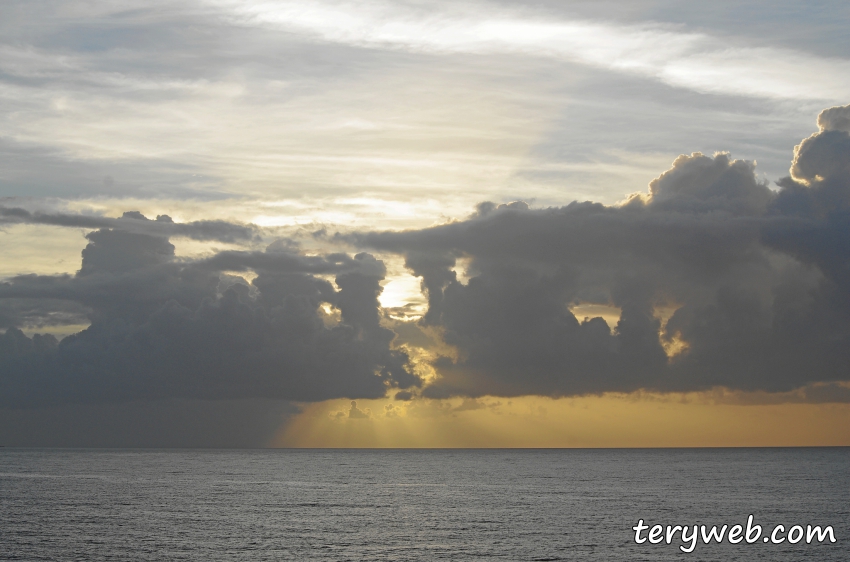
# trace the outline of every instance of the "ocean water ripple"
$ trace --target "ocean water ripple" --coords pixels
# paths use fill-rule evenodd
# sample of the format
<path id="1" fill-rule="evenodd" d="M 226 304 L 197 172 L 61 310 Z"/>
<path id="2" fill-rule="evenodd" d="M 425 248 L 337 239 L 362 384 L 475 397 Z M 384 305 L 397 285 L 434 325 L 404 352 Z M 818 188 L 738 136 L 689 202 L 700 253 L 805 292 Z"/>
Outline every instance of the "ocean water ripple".
<path id="1" fill-rule="evenodd" d="M 0 449 L 0 560 L 202 560 L 219 561 L 256 560 L 422 561 L 426 560 L 585 561 L 695 560 L 706 561 L 798 561 L 845 562 L 850 559 L 850 448 L 806 449 L 551 450 L 66 450 Z M 769 530 L 775 525 L 833 525 L 837 542 L 817 544 L 698 544 L 691 554 L 682 553 L 678 539 L 669 544 L 635 544 L 633 527 L 639 519 L 664 525 L 744 525 L 749 514 Z"/>

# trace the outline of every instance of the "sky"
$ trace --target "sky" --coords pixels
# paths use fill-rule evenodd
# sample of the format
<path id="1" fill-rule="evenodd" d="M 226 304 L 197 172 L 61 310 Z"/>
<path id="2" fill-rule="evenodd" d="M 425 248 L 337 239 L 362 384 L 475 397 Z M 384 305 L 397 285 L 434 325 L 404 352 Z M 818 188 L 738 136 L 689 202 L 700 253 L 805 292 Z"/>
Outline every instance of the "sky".
<path id="1" fill-rule="evenodd" d="M 850 445 L 850 6 L 846 2 L 502 1 L 75 1 L 7 0 L 0 13 L 0 446 L 235 447 L 602 447 Z"/>

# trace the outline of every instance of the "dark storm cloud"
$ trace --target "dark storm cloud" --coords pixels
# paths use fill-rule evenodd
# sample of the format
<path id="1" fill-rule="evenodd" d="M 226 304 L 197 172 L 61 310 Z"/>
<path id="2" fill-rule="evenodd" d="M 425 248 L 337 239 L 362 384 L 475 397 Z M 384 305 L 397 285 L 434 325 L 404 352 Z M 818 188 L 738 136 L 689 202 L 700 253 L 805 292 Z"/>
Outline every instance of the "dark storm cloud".
<path id="1" fill-rule="evenodd" d="M 389 347 L 395 333 L 379 325 L 379 296 L 385 272 L 383 264 L 368 254 L 315 257 L 297 255 L 285 244 L 272 245 L 267 252 L 229 252 L 204 261 L 177 261 L 168 238 L 135 232 L 102 229 L 89 233 L 80 271 L 74 276 L 17 276 L 0 284 L 0 299 L 59 299 L 87 309 L 90 327 L 59 342 L 51 335 L 26 336 L 14 327 L 0 337 L 0 407 L 39 407 L 73 403 L 180 399 L 270 399 L 308 401 L 338 397 L 371 398 L 383 396 L 389 387 L 408 388 L 420 382 L 406 370 L 407 356 Z M 220 271 L 249 268 L 257 274 L 251 287 L 220 275 Z M 323 319 L 322 302 L 339 309 L 342 322 L 328 327 Z M 318 274 L 334 277 L 338 288 Z"/>
<path id="2" fill-rule="evenodd" d="M 536 394 L 558 396 L 631 390 L 688 391 L 718 387 L 776 393 L 815 388 L 798 395 L 818 402 L 847 400 L 842 383 L 850 380 L 850 136 L 847 125 L 848 108 L 832 108 L 819 116 L 820 130 L 796 147 L 791 177 L 782 180 L 778 192 L 756 178 L 753 163 L 731 159 L 727 154 L 679 156 L 670 169 L 651 183 L 649 194 L 633 196 L 620 207 L 578 202 L 559 208 L 532 209 L 522 201 L 504 205 L 483 202 L 469 219 L 431 228 L 404 232 L 359 232 L 324 239 L 402 255 L 409 270 L 420 278 L 430 306 L 418 328 L 456 348 L 456 354 L 433 361 L 439 377 L 421 391 L 428 397 Z M 264 251 L 228 251 L 194 261 L 176 259 L 169 239 L 175 224 L 163 217 L 154 222 L 132 212 L 119 219 L 67 217 L 101 228 L 90 233 L 78 274 L 61 276 L 22 275 L 0 284 L 7 331 L 0 339 L 0 406 L 15 408 L 86 402 L 189 400 L 220 398 L 300 400 L 380 397 L 392 388 L 398 399 L 413 399 L 421 382 L 407 370 L 408 356 L 391 345 L 396 334 L 381 324 L 380 283 L 387 273 L 383 263 L 368 253 L 307 255 L 286 239 L 273 243 Z M 42 317 L 45 326 L 51 310 L 56 322 L 84 314 L 91 327 L 58 343 L 52 336 L 27 337 L 15 327 Z M 575 317 L 570 307 L 587 302 L 615 307 L 622 312 L 613 330 L 602 318 Z M 6 217 L 32 220 L 36 213 L 7 209 Z M 323 314 L 323 304 L 337 308 L 341 322 Z M 462 282 L 454 269 L 468 263 L 468 282 Z M 231 272 L 253 272 L 251 284 Z"/>
<path id="3" fill-rule="evenodd" d="M 64 300 L 35 298 L 27 299 L 6 298 L 0 300 L 0 329 L 19 327 L 42 329 L 48 327 L 76 325 L 84 325 L 88 323 L 88 309 L 78 303 Z"/>
<path id="4" fill-rule="evenodd" d="M 816 381 L 850 381 L 850 163 L 849 107 L 826 110 L 819 119 L 821 130 L 797 147 L 791 177 L 782 181 L 778 194 L 756 179 L 752 163 L 731 160 L 727 154 L 679 156 L 672 168 L 651 183 L 649 196 L 635 196 L 619 208 L 580 202 L 564 207 L 532 210 L 522 203 L 498 206 L 486 202 L 467 220 L 418 231 L 358 233 L 339 238 L 364 247 L 404 254 L 409 269 L 421 278 L 430 303 L 423 323 L 442 326 L 446 342 L 457 347 L 459 360 L 440 358 L 435 365 L 442 378 L 424 390 L 427 395 L 566 395 L 631 390 L 690 391 L 720 386 L 745 390 L 788 391 Z M 613 305 L 622 311 L 613 331 L 602 318 L 576 318 L 569 305 L 586 302 Z M 469 283 L 461 283 L 452 268 L 459 257 L 469 258 Z M 663 326 L 664 310 L 675 311 Z"/>
<path id="5" fill-rule="evenodd" d="M 250 241 L 258 236 L 258 227 L 217 220 L 204 220 L 185 223 L 176 223 L 167 215 L 158 215 L 154 221 L 135 211 L 126 212 L 119 218 L 67 213 L 34 212 L 18 207 L 0 206 L 0 224 L 36 224 L 95 229 L 116 229 L 125 232 L 147 234 L 165 237 L 180 236 L 200 240 L 212 240 L 224 242 L 233 242 Z"/>

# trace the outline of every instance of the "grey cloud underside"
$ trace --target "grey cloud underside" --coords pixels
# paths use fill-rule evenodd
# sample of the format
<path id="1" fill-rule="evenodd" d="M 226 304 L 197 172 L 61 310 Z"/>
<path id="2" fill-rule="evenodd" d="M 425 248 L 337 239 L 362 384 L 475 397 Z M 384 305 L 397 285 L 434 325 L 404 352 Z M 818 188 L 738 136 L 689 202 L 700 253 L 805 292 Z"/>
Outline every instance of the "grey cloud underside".
<path id="1" fill-rule="evenodd" d="M 144 234 L 163 237 L 180 236 L 198 240 L 228 242 L 241 242 L 250 241 L 259 237 L 259 228 L 253 225 L 238 224 L 219 220 L 204 220 L 185 223 L 176 223 L 167 215 L 161 215 L 152 220 L 137 212 L 131 211 L 118 218 L 67 213 L 32 212 L 24 208 L 0 206 L 0 225 L 9 224 L 36 224 L 93 229 L 115 229 L 126 232 Z"/>
<path id="2" fill-rule="evenodd" d="M 51 335 L 28 337 L 13 327 L 0 337 L 0 408 L 42 407 L 70 403 L 179 399 L 268 399 L 310 401 L 339 397 L 371 398 L 383 396 L 389 388 L 410 388 L 420 381 L 406 370 L 407 355 L 389 347 L 395 333 L 380 326 L 378 297 L 385 272 L 384 264 L 367 254 L 312 257 L 295 255 L 286 245 L 272 245 L 267 252 L 228 252 L 207 260 L 194 262 L 176 261 L 173 246 L 166 238 L 127 231 L 100 229 L 89 234 L 80 271 L 74 276 L 18 276 L 0 285 L 0 300 L 61 299 L 87 308 L 90 327 L 59 342 Z M 252 288 L 219 271 L 248 268 L 257 273 Z M 319 308 L 325 302 L 340 309 L 341 323 L 326 327 Z M 318 274 L 334 276 L 338 289 Z"/>
<path id="3" fill-rule="evenodd" d="M 422 322 L 443 327 L 446 342 L 457 347 L 460 360 L 441 359 L 435 364 L 443 378 L 425 389 L 425 395 L 567 395 L 631 390 L 690 391 L 720 386 L 745 390 L 788 391 L 815 381 L 850 381 L 850 166 L 850 137 L 845 119 L 849 108 L 833 108 L 820 117 L 821 130 L 798 146 L 791 177 L 781 181 L 778 193 L 756 179 L 753 165 L 721 154 L 712 158 L 698 154 L 678 158 L 671 169 L 650 184 L 650 198 L 635 197 L 619 208 L 579 202 L 564 207 L 532 210 L 522 203 L 498 206 L 486 202 L 467 220 L 419 231 L 358 233 L 337 238 L 367 248 L 403 254 L 411 271 L 422 278 L 430 307 Z M 614 331 L 601 318 L 581 319 L 570 313 L 569 304 L 583 302 L 610 304 L 622 309 L 621 317 Z M 458 282 L 454 268 L 459 257 L 469 258 L 469 282 Z M 687 350 L 669 357 L 664 345 L 685 342 Z M 676 310 L 663 327 L 659 310 Z"/>

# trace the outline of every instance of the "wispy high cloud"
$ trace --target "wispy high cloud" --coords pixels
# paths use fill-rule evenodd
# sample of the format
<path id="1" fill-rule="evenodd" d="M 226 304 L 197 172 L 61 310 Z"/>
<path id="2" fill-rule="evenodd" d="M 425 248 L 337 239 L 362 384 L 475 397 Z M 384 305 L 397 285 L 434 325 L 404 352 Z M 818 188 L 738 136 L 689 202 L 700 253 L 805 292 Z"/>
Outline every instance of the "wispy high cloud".
<path id="1" fill-rule="evenodd" d="M 531 12 L 483 3 L 446 4 L 442 3 L 413 4 L 380 2 L 335 2 L 331 1 L 234 3 L 224 0 L 213 5 L 229 7 L 239 22 L 268 25 L 295 33 L 309 34 L 320 40 L 372 48 L 398 49 L 431 54 L 513 54 L 562 59 L 609 70 L 653 78 L 670 85 L 704 92 L 773 98 L 837 99 L 850 89 L 850 60 L 824 58 L 786 49 L 747 46 L 702 33 L 685 32 L 672 26 L 652 23 L 624 25 L 595 21 L 552 19 Z"/>
<path id="2" fill-rule="evenodd" d="M 761 35 L 716 35 L 697 25 L 654 23 L 649 15 L 615 23 L 605 13 L 572 17 L 564 5 L 545 13 L 516 3 L 242 2 L 20 2 L 10 0 L 0 27 L 0 196 L 109 197 L 299 200 L 321 206 L 314 218 L 333 215 L 325 203 L 336 197 L 366 197 L 391 203 L 408 202 L 426 192 L 465 210 L 482 199 L 510 200 L 521 196 L 559 205 L 578 197 L 614 202 L 622 193 L 643 187 L 663 162 L 686 146 L 708 153 L 726 148 L 759 160 L 761 171 L 780 178 L 789 147 L 805 130 L 805 116 L 829 103 L 841 103 L 848 86 L 847 60 L 813 54 L 812 43 L 766 42 Z M 348 224 L 381 220 L 382 209 L 364 209 Z M 631 174 L 621 164 L 642 162 L 642 174 Z M 787 36 L 787 24 L 776 35 Z"/>

